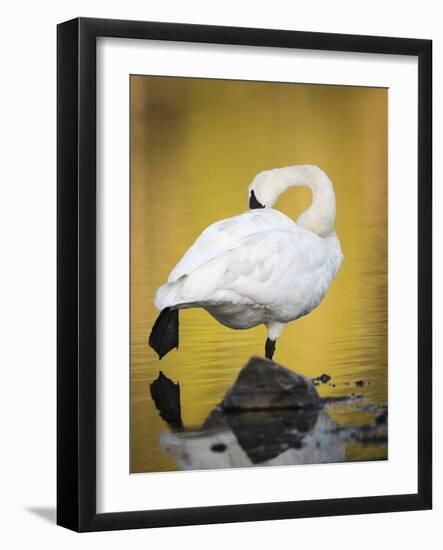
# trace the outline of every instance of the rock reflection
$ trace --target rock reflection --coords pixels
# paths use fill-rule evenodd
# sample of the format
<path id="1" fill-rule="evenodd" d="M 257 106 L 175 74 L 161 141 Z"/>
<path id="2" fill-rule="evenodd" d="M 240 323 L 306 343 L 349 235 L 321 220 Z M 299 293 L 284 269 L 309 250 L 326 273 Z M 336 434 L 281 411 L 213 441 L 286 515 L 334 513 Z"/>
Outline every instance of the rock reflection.
<path id="1" fill-rule="evenodd" d="M 318 408 L 265 410 L 235 412 L 225 411 L 219 406 L 215 407 L 199 429 L 184 428 L 181 418 L 179 386 L 160 373 L 159 377 L 151 386 L 151 393 L 160 415 L 169 426 L 170 431 L 160 434 L 160 446 L 173 458 L 181 469 L 192 470 L 260 466 L 291 465 L 340 462 L 345 460 L 346 442 L 341 436 L 336 424 L 325 411 Z"/>
<path id="2" fill-rule="evenodd" d="M 211 414 L 201 429 L 167 433 L 160 435 L 160 444 L 176 461 L 181 469 L 203 469 L 287 465 L 340 462 L 345 460 L 346 444 L 335 431 L 336 425 L 324 410 L 311 415 L 299 414 L 295 411 L 261 412 L 225 413 L 216 409 Z M 218 429 L 205 427 L 207 423 L 212 424 L 213 420 L 219 425 Z"/>

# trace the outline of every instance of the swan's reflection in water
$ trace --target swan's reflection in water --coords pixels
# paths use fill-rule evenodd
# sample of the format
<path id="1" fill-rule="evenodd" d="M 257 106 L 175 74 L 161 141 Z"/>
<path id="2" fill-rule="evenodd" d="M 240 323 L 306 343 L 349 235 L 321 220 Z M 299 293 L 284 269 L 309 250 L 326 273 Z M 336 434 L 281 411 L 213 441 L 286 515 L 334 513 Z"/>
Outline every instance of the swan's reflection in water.
<path id="1" fill-rule="evenodd" d="M 191 470 L 261 466 L 292 465 L 340 462 L 345 461 L 346 443 L 337 425 L 324 410 L 315 408 L 298 410 L 290 409 L 231 412 L 226 412 L 216 406 L 199 429 L 188 429 L 184 427 L 181 418 L 179 387 L 161 374 L 159 384 L 151 386 L 151 393 L 161 416 L 169 426 L 171 431 L 160 434 L 160 445 L 175 461 L 180 469 Z"/>
<path id="2" fill-rule="evenodd" d="M 214 410 L 199 430 L 185 430 L 178 432 L 160 434 L 160 444 L 167 453 L 174 458 L 181 469 L 190 470 L 260 466 L 293 465 L 338 462 L 345 461 L 346 443 L 340 437 L 336 425 L 325 411 L 303 411 L 289 410 L 225 413 L 218 409 Z"/>

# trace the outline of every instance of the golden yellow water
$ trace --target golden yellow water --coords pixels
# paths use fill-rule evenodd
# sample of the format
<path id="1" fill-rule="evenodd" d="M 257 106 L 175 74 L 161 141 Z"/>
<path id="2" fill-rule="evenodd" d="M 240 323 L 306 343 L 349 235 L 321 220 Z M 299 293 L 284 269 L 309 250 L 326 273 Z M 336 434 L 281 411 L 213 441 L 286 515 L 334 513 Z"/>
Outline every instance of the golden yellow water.
<path id="1" fill-rule="evenodd" d="M 387 89 L 373 88 L 266 83 L 161 77 L 131 76 L 131 472 L 155 472 L 179 469 L 175 461 L 159 446 L 159 435 L 167 430 L 150 397 L 149 386 L 161 369 L 169 378 L 180 383 L 183 421 L 187 427 L 199 427 L 230 386 L 251 354 L 262 354 L 266 337 L 265 327 L 236 332 L 220 325 L 203 310 L 187 310 L 180 313 L 180 350 L 171 352 L 160 362 L 146 340 L 158 313 L 152 302 L 157 288 L 166 281 L 169 272 L 205 227 L 220 219 L 238 214 L 247 209 L 247 186 L 255 174 L 264 169 L 307 163 L 319 165 L 334 182 L 337 204 L 336 230 L 344 252 L 344 262 L 323 303 L 308 315 L 288 325 L 277 345 L 275 361 L 308 377 L 328 373 L 336 387 L 324 383 L 317 388 L 322 396 L 362 394 L 361 408 L 335 405 L 327 412 L 340 426 L 351 426 L 373 421 L 370 413 L 363 406 L 387 404 Z M 295 219 L 310 203 L 310 191 L 296 187 L 282 195 L 274 207 Z M 387 448 L 354 444 L 347 445 L 346 460 L 386 459 Z M 367 382 L 363 388 L 354 387 L 356 379 Z"/>

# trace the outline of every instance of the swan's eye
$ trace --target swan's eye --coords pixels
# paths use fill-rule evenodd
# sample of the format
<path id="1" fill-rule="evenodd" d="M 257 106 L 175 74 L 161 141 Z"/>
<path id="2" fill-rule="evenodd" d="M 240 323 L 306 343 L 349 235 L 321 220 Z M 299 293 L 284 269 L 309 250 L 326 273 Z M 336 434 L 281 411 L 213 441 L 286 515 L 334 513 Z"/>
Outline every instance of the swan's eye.
<path id="1" fill-rule="evenodd" d="M 250 198 L 249 201 L 249 205 L 250 209 L 265 208 L 265 206 L 260 203 L 256 198 L 255 195 L 254 190 L 251 190 Z"/>

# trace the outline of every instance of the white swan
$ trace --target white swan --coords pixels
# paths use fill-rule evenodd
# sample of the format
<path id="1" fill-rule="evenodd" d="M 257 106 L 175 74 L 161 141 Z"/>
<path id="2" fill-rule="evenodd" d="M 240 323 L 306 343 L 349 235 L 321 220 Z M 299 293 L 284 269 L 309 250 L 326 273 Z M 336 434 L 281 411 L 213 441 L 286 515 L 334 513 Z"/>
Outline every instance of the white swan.
<path id="1" fill-rule="evenodd" d="M 262 324 L 267 326 L 266 357 L 272 359 L 275 349 L 275 343 L 287 323 L 307 314 L 320 304 L 340 267 L 343 257 L 334 227 L 336 207 L 333 186 L 329 178 L 319 167 L 304 165 L 267 170 L 256 175 L 248 188 L 249 205 L 251 209 L 237 216 L 219 221 L 206 228 L 170 273 L 167 283 L 158 288 L 154 303 L 161 312 L 152 329 L 148 344 L 158 353 L 160 359 L 174 347 L 178 348 L 178 309 L 202 307 L 222 324 L 233 329 L 247 329 Z M 272 208 L 278 197 L 287 189 L 294 186 L 308 186 L 312 192 L 312 205 L 294 222 L 282 213 Z"/>

